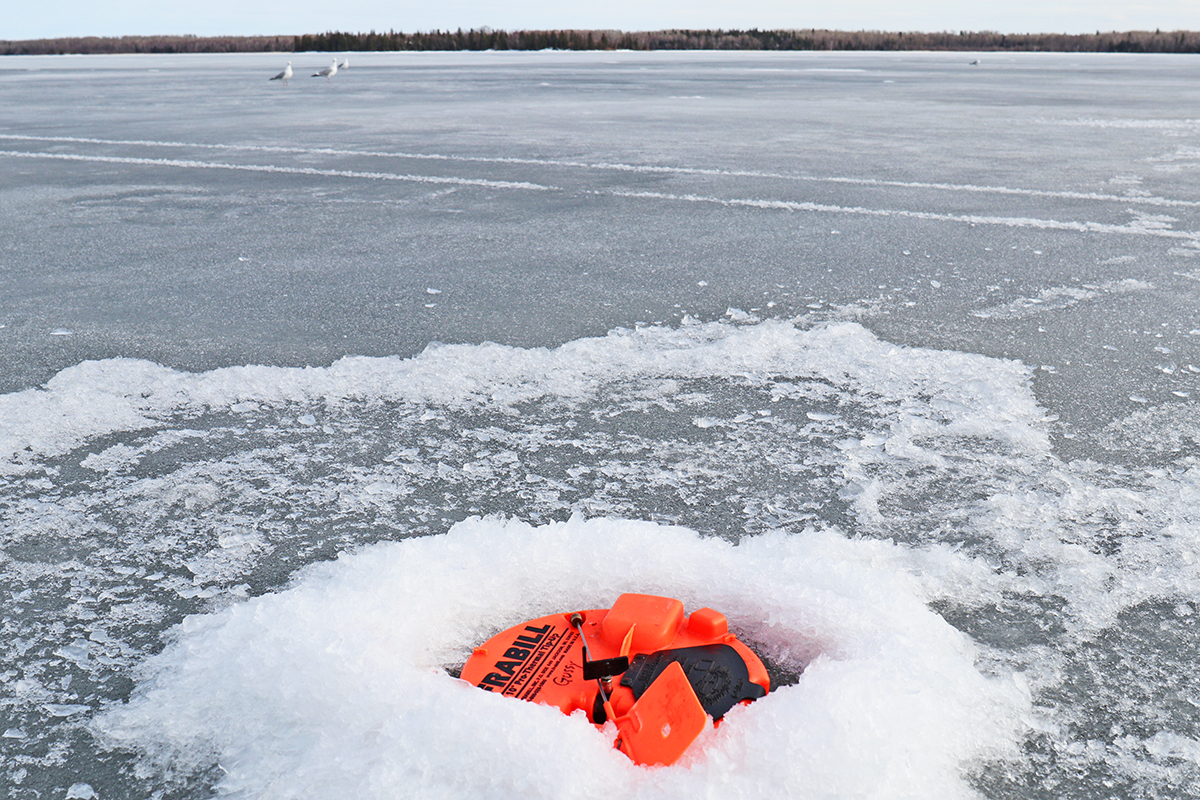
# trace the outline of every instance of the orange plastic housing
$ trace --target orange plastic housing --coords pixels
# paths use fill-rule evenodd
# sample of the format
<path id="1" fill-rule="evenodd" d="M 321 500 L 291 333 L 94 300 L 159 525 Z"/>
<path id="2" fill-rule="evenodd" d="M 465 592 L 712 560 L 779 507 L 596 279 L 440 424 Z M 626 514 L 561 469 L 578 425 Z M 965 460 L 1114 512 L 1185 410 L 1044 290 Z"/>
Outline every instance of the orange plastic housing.
<path id="1" fill-rule="evenodd" d="M 701 608 L 686 616 L 681 600 L 642 594 L 621 594 L 611 608 L 554 614 L 523 623 L 497 634 L 475 650 L 461 671 L 461 679 L 488 691 L 557 707 L 567 715 L 582 710 L 594 724 L 613 718 L 619 730 L 617 746 L 639 764 L 672 764 L 702 730 L 705 714 L 694 691 L 698 673 L 704 681 L 703 668 L 694 668 L 688 678 L 678 664 L 670 663 L 638 699 L 617 673 L 611 680 L 584 680 L 585 654 L 579 635 L 581 630 L 592 662 L 707 645 L 729 645 L 745 663 L 751 688 L 764 695 L 769 689 L 769 678 L 760 658 L 728 631 L 727 618 L 711 608 Z M 577 612 L 582 619 L 578 629 L 571 622 Z M 598 696 L 603 686 L 608 703 Z M 647 726 L 654 735 L 641 733 Z M 718 683 L 726 676 L 716 675 Z"/>

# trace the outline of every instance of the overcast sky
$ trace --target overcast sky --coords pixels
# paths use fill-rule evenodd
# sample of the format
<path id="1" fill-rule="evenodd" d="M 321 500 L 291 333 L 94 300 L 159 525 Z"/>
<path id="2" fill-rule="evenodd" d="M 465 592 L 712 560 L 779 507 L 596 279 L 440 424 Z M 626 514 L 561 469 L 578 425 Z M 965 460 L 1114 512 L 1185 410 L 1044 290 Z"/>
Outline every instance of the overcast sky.
<path id="1" fill-rule="evenodd" d="M 824 28 L 848 30 L 930 31 L 991 30 L 1009 33 L 1200 29 L 1200 0 L 1130 0 L 1126 2 L 1073 0 L 839 0 L 610 0 L 586 5 L 555 0 L 278 0 L 152 0 L 5 0 L 0 18 L 0 39 L 10 40 L 85 35 L 108 36 L 170 34 L 221 35 L 294 34 L 330 31 L 398 30 L 407 32 L 488 27 L 507 30 L 560 28 L 640 30 L 671 28 Z"/>

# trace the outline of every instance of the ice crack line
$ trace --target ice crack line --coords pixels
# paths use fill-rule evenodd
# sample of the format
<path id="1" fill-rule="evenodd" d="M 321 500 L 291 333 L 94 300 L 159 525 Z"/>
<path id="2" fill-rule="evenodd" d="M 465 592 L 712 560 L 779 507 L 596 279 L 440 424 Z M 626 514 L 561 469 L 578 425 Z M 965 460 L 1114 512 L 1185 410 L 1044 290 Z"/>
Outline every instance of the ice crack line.
<path id="1" fill-rule="evenodd" d="M 1134 196 L 1062 190 L 1047 190 L 983 185 L 887 180 L 838 176 L 818 176 L 760 171 L 657 165 L 638 165 L 615 162 L 589 162 L 572 160 L 473 156 L 440 154 L 275 146 L 177 142 L 146 140 L 119 140 L 92 138 L 0 134 L 3 140 L 201 149 L 289 154 L 343 156 L 479 163 L 565 167 L 569 168 L 643 173 L 752 178 L 895 188 L 904 188 L 1034 197 L 1047 197 L 1152 206 L 1200 208 L 1200 202 L 1149 196 Z"/>
<path id="2" fill-rule="evenodd" d="M 758 208 L 883 217 L 892 217 L 939 221 L 965 222 L 971 224 L 1097 233 L 1140 235 L 1195 242 L 1200 242 L 1200 232 L 1182 231 L 1147 227 L 1136 224 L 1119 225 L 1086 221 L 1082 222 L 1020 217 L 1010 217 L 979 215 L 962 215 L 934 212 L 894 209 L 874 209 L 862 207 L 850 207 L 808 202 L 749 199 L 728 199 L 708 196 L 671 194 L 647 191 L 631 191 L 609 190 L 591 192 L 598 195 L 714 204 L 730 207 Z"/>
<path id="3" fill-rule="evenodd" d="M 603 196 L 699 203 L 738 207 L 958 222 L 973 224 L 1097 233 L 1141 235 L 1200 243 L 1200 232 L 1180 231 L 1134 223 L 1123 225 L 1017 217 L 978 215 L 962 215 L 924 211 L 840 206 L 801 201 L 725 198 L 644 191 L 590 190 L 587 194 Z M 542 191 L 563 191 L 561 187 L 533 183 L 391 173 L 266 165 L 248 165 L 206 161 L 12 151 L 0 150 L 0 155 L 22 158 L 159 166 L 195 169 L 210 169 L 399 181 Z"/>
<path id="4" fill-rule="evenodd" d="M 0 156 L 40 159 L 159 166 L 195 169 L 210 169 L 368 179 L 471 186 L 542 191 L 559 191 L 559 187 L 532 183 L 449 177 L 298 167 L 287 167 L 264 165 L 235 164 L 189 160 L 161 159 L 52 153 L 40 153 L 0 150 Z"/>

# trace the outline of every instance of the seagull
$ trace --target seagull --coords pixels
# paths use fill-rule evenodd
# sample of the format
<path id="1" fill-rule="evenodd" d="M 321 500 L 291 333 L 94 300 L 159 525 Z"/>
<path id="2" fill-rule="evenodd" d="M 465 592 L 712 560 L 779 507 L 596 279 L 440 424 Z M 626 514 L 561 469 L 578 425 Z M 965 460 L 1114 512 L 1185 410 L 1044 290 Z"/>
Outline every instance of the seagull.
<path id="1" fill-rule="evenodd" d="M 327 82 L 333 75 L 337 74 L 338 68 L 337 58 L 334 58 L 331 66 L 320 70 L 312 75 L 312 77 L 319 77 L 323 76 L 327 78 Z"/>
<path id="2" fill-rule="evenodd" d="M 341 64 L 338 69 L 341 70 L 345 70 L 349 68 L 348 58 L 343 60 Z"/>
<path id="3" fill-rule="evenodd" d="M 286 85 L 293 75 L 293 71 L 291 65 L 290 60 L 283 71 L 268 80 L 282 80 L 284 85 Z"/>

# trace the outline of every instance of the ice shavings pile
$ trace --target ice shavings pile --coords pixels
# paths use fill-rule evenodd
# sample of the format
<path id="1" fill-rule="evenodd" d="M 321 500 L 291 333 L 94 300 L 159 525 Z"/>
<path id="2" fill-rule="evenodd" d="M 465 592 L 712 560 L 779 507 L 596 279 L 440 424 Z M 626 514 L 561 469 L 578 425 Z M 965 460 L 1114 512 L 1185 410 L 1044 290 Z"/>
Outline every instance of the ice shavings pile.
<path id="1" fill-rule="evenodd" d="M 219 793 L 236 797 L 446 797 L 520 795 L 552 797 L 678 797 L 714 794 L 724 797 L 868 797 L 959 798 L 971 793 L 963 776 L 979 761 L 1014 756 L 1029 698 L 1012 679 L 985 678 L 976 671 L 972 643 L 927 609 L 912 554 L 891 544 L 847 540 L 833 533 L 768 534 L 733 545 L 679 528 L 640 522 L 578 518 L 538 527 L 497 520 L 466 520 L 444 535 L 384 544 L 306 568 L 285 591 L 241 602 L 219 613 L 189 617 L 173 632 L 171 645 L 139 668 L 139 685 L 128 705 L 112 707 L 93 724 L 109 744 L 140 750 L 149 768 L 184 773 L 220 763 Z M 657 770 L 634 767 L 584 718 L 483 692 L 447 676 L 442 667 L 463 662 L 473 646 L 505 626 L 556 611 L 608 606 L 622 590 L 678 596 L 690 610 L 707 604 L 724 612 L 739 635 L 803 674 L 797 682 L 728 715 L 720 729 L 707 731 L 681 764 Z M 978 572 L 971 560 L 951 557 L 956 571 Z"/>
<path id="2" fill-rule="evenodd" d="M 1019 297 L 1006 303 L 972 312 L 978 317 L 999 320 L 1019 320 L 1068 308 L 1103 295 L 1117 295 L 1144 292 L 1154 287 L 1149 283 L 1133 279 L 1123 279 L 1096 285 L 1085 284 L 1080 286 L 1057 286 L 1044 289 L 1036 297 Z"/>
<path id="3" fill-rule="evenodd" d="M 588 398 L 619 375 L 717 377 L 744 374 L 798 374 L 900 398 L 935 393 L 971 416 L 990 417 L 991 394 L 1026 379 L 1028 370 L 1020 364 L 971 355 L 899 347 L 880 341 L 856 323 L 832 323 L 806 331 L 784 322 L 769 321 L 746 327 L 718 323 L 612 332 L 606 337 L 579 339 L 555 349 L 523 349 L 491 344 L 432 346 L 413 359 L 349 357 L 326 368 L 232 367 L 199 374 L 179 372 L 144 361 L 117 359 L 86 362 L 63 371 L 41 388 L 0 396 L 0 470 L 19 473 L 38 457 L 61 455 L 92 437 L 154 427 L 174 415 L 308 401 L 335 404 L 352 400 L 427 402 L 453 408 L 506 408 L 550 395 L 570 399 Z M 1038 439 L 1040 433 L 1015 426 L 1007 434 Z M 1034 399 L 1005 397 L 1005 402 L 1032 406 Z"/>

